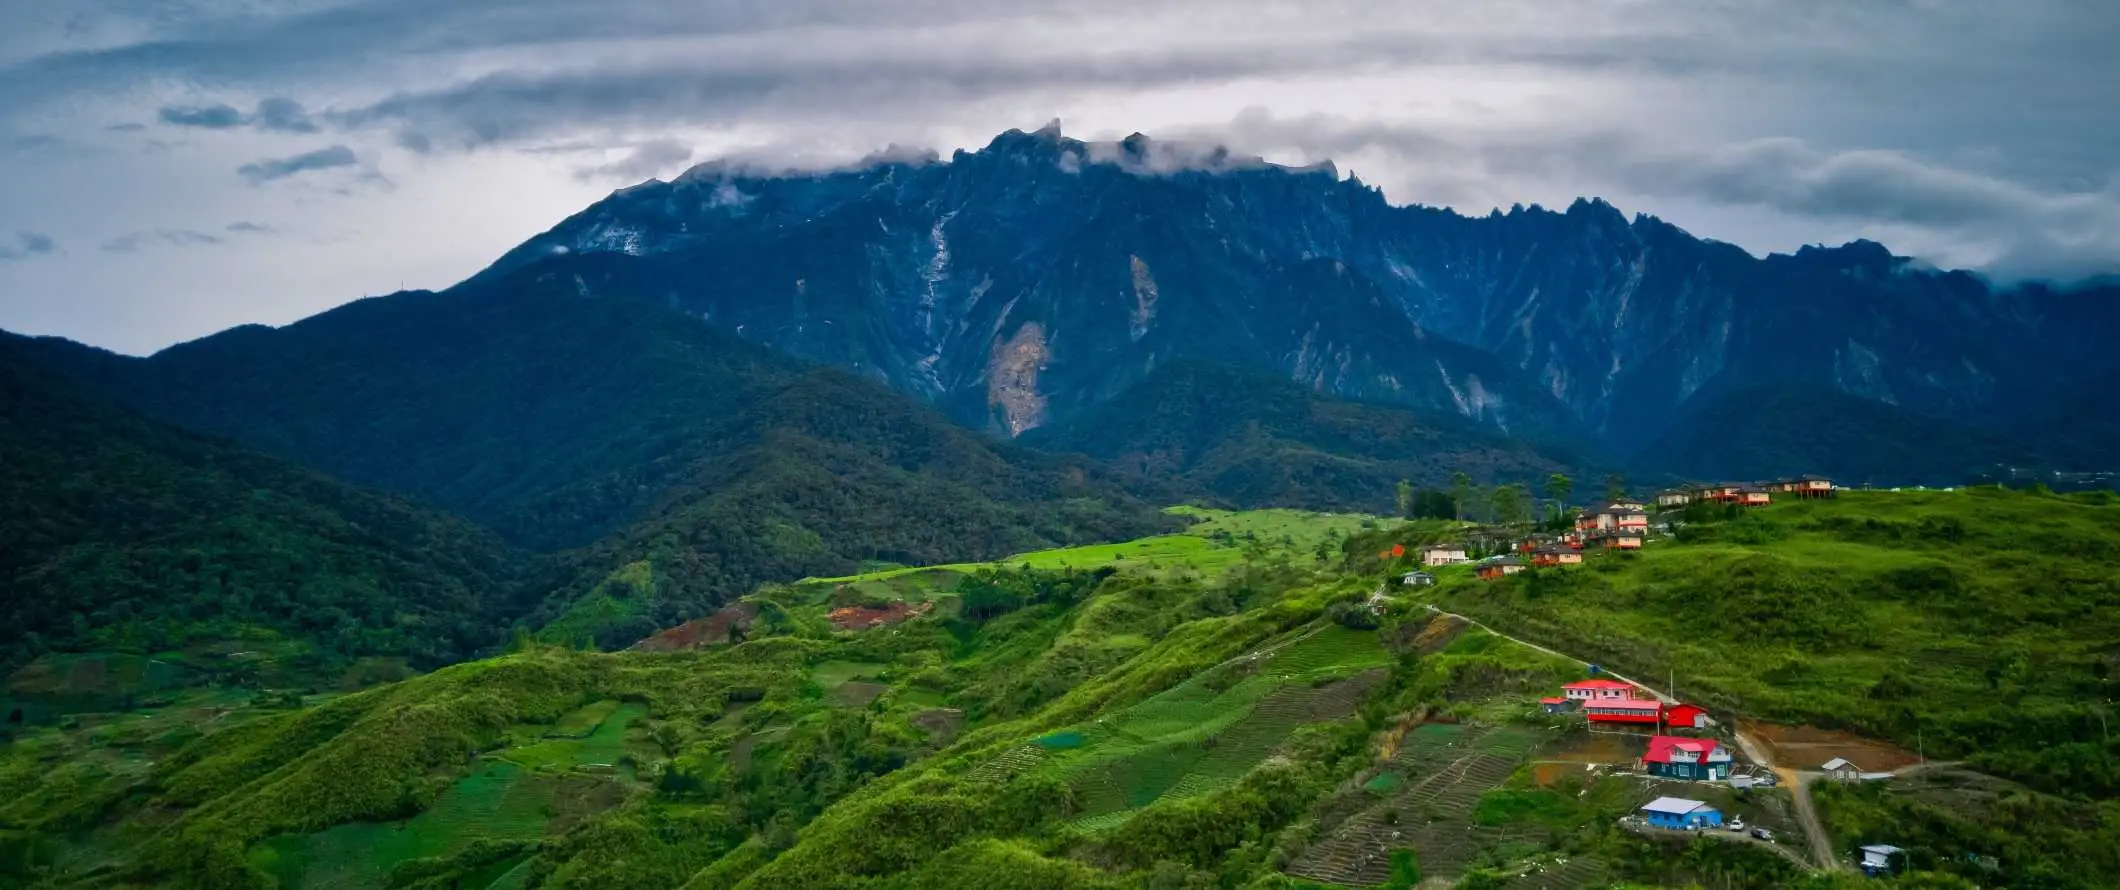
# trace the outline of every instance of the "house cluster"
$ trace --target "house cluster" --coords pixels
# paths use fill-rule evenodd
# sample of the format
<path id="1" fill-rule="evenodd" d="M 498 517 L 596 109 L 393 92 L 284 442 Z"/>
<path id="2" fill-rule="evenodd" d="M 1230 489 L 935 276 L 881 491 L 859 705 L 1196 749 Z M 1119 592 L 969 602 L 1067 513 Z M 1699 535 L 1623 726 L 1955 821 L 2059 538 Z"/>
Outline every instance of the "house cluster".
<path id="1" fill-rule="evenodd" d="M 1633 684 L 1611 679 L 1594 678 L 1564 685 L 1562 696 L 1545 698 L 1540 701 L 1548 713 L 1567 713 L 1580 711 L 1591 724 L 1651 725 L 1658 728 L 1702 729 L 1709 725 L 1705 709 L 1689 703 L 1666 704 L 1652 696 L 1645 696 Z"/>
<path id="2" fill-rule="evenodd" d="M 1480 579 L 1499 579 L 1531 568 L 1581 565 L 1585 550 L 1592 547 L 1614 551 L 1641 550 L 1652 532 L 1651 509 L 1646 503 L 1628 498 L 1617 498 L 1575 513 L 1573 528 L 1557 534 L 1535 534 L 1516 540 L 1512 554 L 1479 560 L 1475 572 Z M 1654 509 L 1665 511 L 1681 509 L 1695 503 L 1726 503 L 1747 506 L 1767 506 L 1777 492 L 1802 498 L 1831 497 L 1836 490 L 1832 482 L 1821 476 L 1806 475 L 1794 478 L 1755 483 L 1696 484 L 1657 493 Z M 1423 546 L 1415 553 L 1423 569 L 1473 562 L 1464 543 Z M 1401 576 L 1406 586 L 1431 586 L 1437 579 L 1427 571 L 1410 571 Z M 1402 546 L 1379 555 L 1391 559 L 1405 554 Z M 1500 527 L 1472 530 L 1476 539 L 1481 532 L 1507 532 Z M 1655 525 L 1659 531 L 1669 531 L 1666 525 Z"/>
<path id="3" fill-rule="evenodd" d="M 1746 506 L 1763 506 L 1769 504 L 1777 493 L 1804 499 L 1833 497 L 1837 489 L 1829 479 L 1814 475 L 1804 475 L 1799 477 L 1758 482 L 1727 482 L 1711 484 L 1693 484 L 1659 492 L 1656 496 L 1657 507 L 1661 510 L 1681 509 L 1696 503 L 1719 503 Z"/>

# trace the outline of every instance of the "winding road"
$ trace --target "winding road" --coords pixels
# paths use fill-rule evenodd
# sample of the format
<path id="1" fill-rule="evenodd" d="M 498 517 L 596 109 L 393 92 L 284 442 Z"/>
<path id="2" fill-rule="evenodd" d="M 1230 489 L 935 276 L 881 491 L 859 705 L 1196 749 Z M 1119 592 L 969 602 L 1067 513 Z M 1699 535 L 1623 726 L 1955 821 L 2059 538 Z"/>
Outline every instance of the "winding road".
<path id="1" fill-rule="evenodd" d="M 1772 770 L 1791 794 L 1796 815 L 1804 833 L 1816 867 L 1829 870 L 1850 868 L 1834 854 L 1831 840 L 1816 812 L 1810 793 L 1810 785 L 1823 774 L 1775 764 L 1768 754 L 1770 749 L 1758 743 L 1734 724 L 1730 728 L 1737 745 L 1752 762 Z M 1509 635 L 1471 617 L 1441 609 L 1432 604 L 1424 604 L 1430 613 L 1450 617 L 1522 646 L 1587 666 L 1593 662 Z M 1600 673 L 1640 688 L 1661 702 L 1672 705 L 1678 702 L 1668 692 L 1600 667 Z M 1709 717 L 1710 724 L 1718 722 Z"/>

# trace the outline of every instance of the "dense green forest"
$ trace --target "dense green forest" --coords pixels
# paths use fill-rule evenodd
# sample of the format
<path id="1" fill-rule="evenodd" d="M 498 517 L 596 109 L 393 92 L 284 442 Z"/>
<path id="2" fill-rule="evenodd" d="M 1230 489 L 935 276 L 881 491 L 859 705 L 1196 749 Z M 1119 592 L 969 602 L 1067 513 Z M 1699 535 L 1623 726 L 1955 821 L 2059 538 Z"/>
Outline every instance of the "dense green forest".
<path id="1" fill-rule="evenodd" d="M 200 642 L 277 635 L 312 645 L 330 661 L 358 656 L 396 656 L 429 668 L 475 656 L 502 638 L 501 627 L 528 608 L 523 557 L 472 524 L 392 497 L 371 494 L 231 444 L 175 429 L 86 395 L 27 361 L 13 340 L 0 340 L 0 504 L 0 658 L 0 671 L 9 671 L 45 653 L 102 649 L 150 655 Z"/>
<path id="2" fill-rule="evenodd" d="M 1959 485 L 1994 475 L 1998 466 L 2025 468 L 2068 466 L 2086 469 L 2109 469 L 2110 454 L 2088 461 L 2087 449 L 2042 449 L 2029 444 L 2044 438 L 2036 429 L 1978 429 L 1820 386 L 1782 385 L 1700 395 L 1682 407 L 1672 425 L 1636 454 L 1631 463 L 1641 477 L 1676 477 L 1705 481 L 1771 479 L 1810 473 L 1826 474 L 1849 486 Z M 2065 460 L 2049 456 L 2046 452 L 2067 452 Z"/>
<path id="3" fill-rule="evenodd" d="M 1228 365 L 1188 360 L 1161 366 L 1136 386 L 1078 419 L 1025 434 L 1024 442 L 1047 449 L 1080 452 L 1108 461 L 1135 480 L 1175 487 L 1182 494 L 1248 508 L 1278 506 L 1391 512 L 1399 479 L 1438 489 L 1459 472 L 1483 484 L 1542 480 L 1552 473 L 1582 471 L 1587 459 L 1571 449 L 1505 438 L 1452 415 L 1326 397 L 1284 378 Z"/>
<path id="4" fill-rule="evenodd" d="M 773 454 L 830 472 L 875 473 L 888 470 L 1026 504 L 1053 491 L 1060 477 L 1125 509 L 1144 511 L 1092 466 L 1001 446 L 878 384 L 810 366 L 648 300 L 580 297 L 571 282 L 526 275 L 440 293 L 407 293 L 358 301 L 282 328 L 242 327 L 136 360 L 53 339 L 19 341 L 52 368 L 92 388 L 179 424 L 231 438 L 360 484 L 413 495 L 489 526 L 520 546 L 547 551 L 595 544 L 652 515 L 666 515 L 716 482 L 742 475 L 745 464 Z M 834 521 L 891 524 L 889 504 L 869 492 L 875 519 L 850 513 Z M 825 517 L 805 512 L 804 525 L 819 527 Z"/>
<path id="5" fill-rule="evenodd" d="M 552 282 L 519 279 L 442 295 L 417 293 L 360 301 L 281 329 L 239 328 L 140 361 L 60 341 L 8 337 L 16 350 L 99 391 L 199 429 L 216 431 L 360 483 L 406 493 L 477 519 L 529 549 L 567 547 L 532 584 L 542 605 L 515 614 L 553 639 L 623 646 L 656 629 L 706 612 L 766 581 L 851 573 L 865 561 L 915 563 L 989 557 L 1074 543 L 1135 537 L 1176 526 L 1093 462 L 994 442 L 899 394 L 841 371 L 809 367 L 646 301 L 583 298 Z M 488 641 L 505 637 L 506 620 L 484 627 Z"/>

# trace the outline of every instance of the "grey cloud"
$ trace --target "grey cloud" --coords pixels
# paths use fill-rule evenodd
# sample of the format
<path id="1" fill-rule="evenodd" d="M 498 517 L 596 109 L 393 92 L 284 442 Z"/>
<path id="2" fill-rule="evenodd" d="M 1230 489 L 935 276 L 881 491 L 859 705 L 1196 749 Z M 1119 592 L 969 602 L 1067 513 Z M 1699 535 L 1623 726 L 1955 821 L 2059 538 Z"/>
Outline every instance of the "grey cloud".
<path id="1" fill-rule="evenodd" d="M 101 250 L 114 253 L 133 253 L 149 247 L 173 247 L 180 248 L 223 244 L 226 240 L 219 236 L 194 230 L 161 228 L 127 233 L 111 239 L 100 246 Z"/>
<path id="2" fill-rule="evenodd" d="M 228 104 L 215 104 L 207 106 L 171 106 L 160 109 L 158 119 L 163 123 L 173 126 L 212 129 L 229 129 L 241 126 L 245 123 L 245 117 L 241 111 Z"/>
<path id="3" fill-rule="evenodd" d="M 57 243 L 49 235 L 28 231 L 17 231 L 14 236 L 12 243 L 0 242 L 0 261 L 11 261 L 25 259 L 36 256 L 54 254 L 57 250 Z"/>
<path id="4" fill-rule="evenodd" d="M 1294 149 L 1312 156 L 1377 152 L 1411 164 L 1441 169 L 1460 183 L 1493 176 L 1514 183 L 1527 177 L 1574 183 L 1584 195 L 1610 189 L 1638 196 L 1689 199 L 1718 205 L 1762 208 L 1795 217 L 1878 226 L 1896 232 L 1895 247 L 1920 253 L 1925 247 L 1956 263 L 1971 263 L 2009 274 L 2085 275 L 2120 271 L 2120 177 L 2098 190 L 2038 190 L 2008 179 L 1952 168 L 1899 151 L 1864 149 L 1826 151 L 1794 138 L 1756 139 L 1709 146 L 1673 146 L 1644 133 L 1615 129 L 1428 129 L 1317 116 L 1281 118 L 1257 110 L 1240 116 L 1228 129 L 1233 138 L 1258 150 Z"/>
<path id="5" fill-rule="evenodd" d="M 171 126 L 222 130 L 249 127 L 264 131 L 305 134 L 318 132 L 320 128 L 300 102 L 287 97 L 269 97 L 257 103 L 255 111 L 245 114 L 230 104 L 222 103 L 206 106 L 165 106 L 158 111 L 158 120 Z"/>
<path id="6" fill-rule="evenodd" d="M 272 97 L 260 101 L 250 121 L 254 126 L 265 130 L 290 133 L 315 133 L 320 129 L 300 102 L 284 97 Z"/>
<path id="7" fill-rule="evenodd" d="M 241 234 L 271 234 L 277 231 L 274 227 L 264 224 L 247 221 L 237 221 L 226 225 L 224 229 L 230 233 Z"/>
<path id="8" fill-rule="evenodd" d="M 577 178 L 585 180 L 600 179 L 617 179 L 636 181 L 660 175 L 690 160 L 694 153 L 691 147 L 675 140 L 656 140 L 637 145 L 624 157 L 612 163 L 579 169 L 576 173 Z"/>
<path id="9" fill-rule="evenodd" d="M 254 185 L 283 179 L 306 172 L 354 166 L 358 163 L 358 156 L 348 147 L 341 144 L 285 158 L 264 159 L 244 164 L 237 168 L 237 173 Z"/>

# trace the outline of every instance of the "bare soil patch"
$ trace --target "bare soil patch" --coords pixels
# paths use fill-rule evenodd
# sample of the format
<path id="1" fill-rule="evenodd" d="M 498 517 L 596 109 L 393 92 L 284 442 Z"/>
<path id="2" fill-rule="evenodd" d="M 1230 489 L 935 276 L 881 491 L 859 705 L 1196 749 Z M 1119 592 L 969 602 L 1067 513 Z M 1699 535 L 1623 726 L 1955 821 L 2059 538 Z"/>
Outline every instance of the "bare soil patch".
<path id="1" fill-rule="evenodd" d="M 1919 762 L 1919 755 L 1891 743 L 1862 737 L 1848 732 L 1805 726 L 1794 727 L 1744 720 L 1739 723 L 1746 733 L 1769 749 L 1768 754 L 1779 765 L 1801 770 L 1816 770 L 1821 765 L 1836 758 L 1846 759 L 1863 771 L 1876 772 L 1891 771 Z"/>

